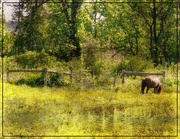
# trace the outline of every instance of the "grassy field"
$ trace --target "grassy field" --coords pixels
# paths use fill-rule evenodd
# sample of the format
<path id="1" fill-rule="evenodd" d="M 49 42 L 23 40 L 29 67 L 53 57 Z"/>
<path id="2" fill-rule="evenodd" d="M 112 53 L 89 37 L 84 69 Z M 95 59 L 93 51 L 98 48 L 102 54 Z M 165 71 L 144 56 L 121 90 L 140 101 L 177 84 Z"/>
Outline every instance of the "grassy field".
<path id="1" fill-rule="evenodd" d="M 72 89 L 62 88 L 49 88 L 45 87 L 41 88 L 34 88 L 23 85 L 17 86 L 5 83 L 4 84 L 4 106 L 3 116 L 4 120 L 3 132 L 4 136 L 81 136 L 104 136 L 119 136 L 126 137 L 130 136 L 141 137 L 168 137 L 177 135 L 177 95 L 174 88 L 173 92 L 165 88 L 161 94 L 153 94 L 151 89 L 150 94 L 145 94 L 143 95 L 139 93 L 138 89 L 128 88 L 129 91 L 121 90 L 129 85 L 120 86 L 115 90 L 88 90 L 80 91 Z"/>

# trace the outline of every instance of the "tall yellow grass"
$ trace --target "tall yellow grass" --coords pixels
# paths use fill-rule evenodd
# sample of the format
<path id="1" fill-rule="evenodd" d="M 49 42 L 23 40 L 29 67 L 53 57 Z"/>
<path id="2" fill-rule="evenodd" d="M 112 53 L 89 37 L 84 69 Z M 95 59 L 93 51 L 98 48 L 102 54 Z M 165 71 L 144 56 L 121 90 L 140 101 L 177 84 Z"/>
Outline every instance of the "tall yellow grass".
<path id="1" fill-rule="evenodd" d="M 136 137 L 151 136 L 155 137 L 157 136 L 161 137 L 176 136 L 177 132 L 177 96 L 176 92 L 164 92 L 158 95 L 151 92 L 143 95 L 138 92 L 138 89 L 134 89 L 131 85 L 131 89 L 122 92 L 123 88 L 120 85 L 118 91 L 110 90 L 91 90 L 81 91 L 65 88 L 49 88 L 45 87 L 41 88 L 32 88 L 25 85 L 17 86 L 5 83 L 4 82 L 3 102 L 4 106 L 3 113 L 4 124 L 3 125 L 3 132 L 5 136 L 78 136 L 120 136 L 124 137 L 129 136 Z"/>

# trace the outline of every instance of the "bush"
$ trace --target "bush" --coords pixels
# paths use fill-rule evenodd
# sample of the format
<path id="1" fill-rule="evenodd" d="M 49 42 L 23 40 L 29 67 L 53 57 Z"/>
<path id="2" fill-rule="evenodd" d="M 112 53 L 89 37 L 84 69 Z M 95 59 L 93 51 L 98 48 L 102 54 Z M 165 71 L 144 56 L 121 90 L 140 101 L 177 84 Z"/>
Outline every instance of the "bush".
<path id="1" fill-rule="evenodd" d="M 59 86 L 64 85 L 64 81 L 60 80 L 61 73 L 65 71 L 68 71 L 68 67 L 66 62 L 62 61 L 57 61 L 54 56 L 50 56 L 43 51 L 39 53 L 30 51 L 26 52 L 26 53 L 14 56 L 8 57 L 4 57 L 4 64 L 3 69 L 5 74 L 6 74 L 6 70 L 7 68 L 12 69 L 42 69 L 46 68 L 49 70 L 54 70 L 58 72 L 60 74 L 48 74 L 48 86 Z M 10 77 L 11 82 L 17 84 L 26 84 L 35 87 L 42 86 L 44 85 L 44 81 L 43 76 L 38 73 L 26 73 L 20 72 L 22 73 L 12 73 Z"/>
<path id="2" fill-rule="evenodd" d="M 52 73 L 54 74 L 49 74 L 48 78 L 49 76 L 48 85 L 49 87 L 58 86 L 59 87 L 66 84 L 65 83 L 61 78 L 62 78 L 62 75 L 57 73 Z"/>
<path id="3" fill-rule="evenodd" d="M 44 81 L 42 73 L 39 77 L 39 75 L 29 74 L 28 75 L 30 76 L 26 76 L 16 81 L 14 81 L 15 84 L 20 85 L 24 84 L 34 87 L 42 87 L 44 85 Z"/>
<path id="4" fill-rule="evenodd" d="M 153 69 L 153 65 L 152 61 L 149 61 L 145 59 L 141 56 L 130 56 L 126 58 L 125 57 L 120 61 L 119 65 L 115 68 L 115 72 L 120 73 L 123 71 L 121 70 L 132 71 L 142 72 L 145 71 L 147 69 Z"/>
<path id="5" fill-rule="evenodd" d="M 25 68 L 30 69 L 35 69 L 39 67 L 45 68 L 48 67 L 52 67 L 55 62 L 56 64 L 56 58 L 52 56 L 50 56 L 43 51 L 39 53 L 38 53 L 34 51 L 27 51 L 26 53 L 18 55 L 15 58 L 15 62 L 17 62 L 17 64 L 21 67 L 25 69 Z"/>
<path id="6" fill-rule="evenodd" d="M 40 76 L 36 74 L 37 75 L 31 74 L 27 74 L 30 76 L 25 76 L 25 77 L 13 82 L 14 83 L 18 85 L 26 84 L 27 85 L 34 87 L 40 87 L 44 86 L 44 78 L 42 73 Z M 64 85 L 65 83 L 61 80 L 60 79 L 61 76 L 59 75 L 61 74 L 55 73 L 51 74 L 48 74 L 48 81 L 47 86 L 51 87 L 56 86 L 58 87 Z"/>

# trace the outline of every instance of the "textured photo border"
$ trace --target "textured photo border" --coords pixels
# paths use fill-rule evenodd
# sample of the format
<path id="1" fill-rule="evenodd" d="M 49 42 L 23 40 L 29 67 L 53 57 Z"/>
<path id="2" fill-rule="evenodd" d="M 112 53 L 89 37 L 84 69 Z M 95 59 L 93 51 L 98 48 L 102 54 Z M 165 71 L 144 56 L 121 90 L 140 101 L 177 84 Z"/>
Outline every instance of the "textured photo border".
<path id="1" fill-rule="evenodd" d="M 120 136 L 122 135 L 115 136 L 105 135 L 106 136 L 99 135 L 101 136 L 95 135 L 97 136 L 81 135 L 71 135 L 73 136 L 67 135 L 58 135 L 52 136 L 54 135 L 47 136 L 49 135 L 41 136 L 20 136 L 22 135 L 16 136 L 6 136 L 4 133 L 4 97 L 4 83 L 3 85 L 4 79 L 4 73 L 3 69 L 4 65 L 4 56 L 3 52 L 4 46 L 4 31 L 3 26 L 4 24 L 3 19 L 5 18 L 3 14 L 4 14 L 4 10 L 5 4 L 9 4 L 18 3 L 20 2 L 2 2 L 2 36 L 2 47 L 1 51 L 2 55 L 1 54 L 2 60 L 2 94 L 2 137 L 94 137 L 92 138 L 99 137 L 120 137 L 124 138 L 129 137 L 141 137 L 139 138 L 148 137 L 178 137 L 178 128 L 179 124 L 178 117 L 178 106 L 179 108 L 178 99 L 178 85 L 177 83 L 176 92 L 176 124 L 177 128 L 176 126 L 177 132 L 176 130 L 176 135 L 172 136 L 167 135 L 167 136 L 133 136 Z M 170 2 L 176 4 L 176 46 L 177 62 L 176 71 L 177 73 L 176 80 L 178 83 L 178 72 L 179 68 L 178 68 L 179 56 L 179 36 L 178 27 L 179 23 L 178 19 L 179 17 L 179 13 L 180 5 L 179 0 L 176 0 L 176 2 Z M 153 3 L 151 2 L 135 2 L 131 1 L 133 2 L 98 2 L 99 3 Z M 96 3 L 94 2 L 82 2 L 85 3 Z M 53 2 L 46 2 L 49 3 L 55 3 Z M 55 2 L 58 3 L 62 3 L 60 2 Z M 31 2 L 29 3 L 33 3 L 35 2 Z M 166 1 L 165 3 L 167 3 Z"/>

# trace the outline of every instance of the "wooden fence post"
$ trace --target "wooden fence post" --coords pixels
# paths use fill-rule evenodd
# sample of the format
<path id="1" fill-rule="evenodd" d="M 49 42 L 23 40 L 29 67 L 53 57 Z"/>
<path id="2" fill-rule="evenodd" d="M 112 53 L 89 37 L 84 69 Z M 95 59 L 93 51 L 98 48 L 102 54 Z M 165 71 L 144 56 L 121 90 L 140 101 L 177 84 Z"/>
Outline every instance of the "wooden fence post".
<path id="1" fill-rule="evenodd" d="M 122 71 L 122 83 L 123 85 L 125 80 L 124 79 L 125 74 L 123 69 Z"/>
<path id="2" fill-rule="evenodd" d="M 113 87 L 114 89 L 116 85 L 117 74 L 115 72 L 114 76 Z"/>
<path id="3" fill-rule="evenodd" d="M 9 68 L 7 68 L 7 76 L 6 79 L 7 77 L 7 82 L 9 82 Z"/>
<path id="4" fill-rule="evenodd" d="M 163 84 L 166 84 L 165 71 L 162 72 L 163 76 Z"/>
<path id="5" fill-rule="evenodd" d="M 71 69 L 70 74 L 70 79 L 72 85 L 73 72 L 73 69 Z"/>
<path id="6" fill-rule="evenodd" d="M 92 69 L 91 72 L 92 78 L 94 75 L 94 69 Z"/>
<path id="7" fill-rule="evenodd" d="M 47 80 L 48 82 L 47 78 L 48 72 L 47 73 L 47 68 L 44 68 L 43 72 L 44 76 L 44 85 L 47 86 Z"/>

